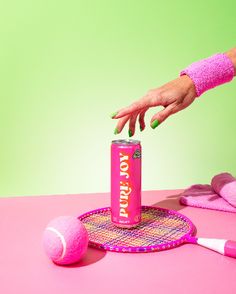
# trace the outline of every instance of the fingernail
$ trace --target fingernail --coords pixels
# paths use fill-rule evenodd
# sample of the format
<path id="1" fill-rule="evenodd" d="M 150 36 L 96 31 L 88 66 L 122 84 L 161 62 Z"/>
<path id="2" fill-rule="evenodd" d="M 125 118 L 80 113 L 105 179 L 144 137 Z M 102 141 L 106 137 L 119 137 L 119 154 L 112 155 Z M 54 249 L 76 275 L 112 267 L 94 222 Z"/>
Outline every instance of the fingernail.
<path id="1" fill-rule="evenodd" d="M 159 124 L 159 121 L 158 120 L 154 120 L 151 125 L 151 126 L 154 130 Z"/>
<path id="2" fill-rule="evenodd" d="M 128 131 L 129 137 L 133 137 L 131 136 L 133 135 L 131 130 Z"/>
<path id="3" fill-rule="evenodd" d="M 140 125 L 140 130 L 142 133 L 143 129 Z"/>
<path id="4" fill-rule="evenodd" d="M 116 136 L 119 132 L 117 128 L 116 129 L 115 127 L 114 133 Z"/>
<path id="5" fill-rule="evenodd" d="M 118 114 L 118 110 L 117 112 L 113 112 L 110 116 L 112 118 L 113 118 Z"/>

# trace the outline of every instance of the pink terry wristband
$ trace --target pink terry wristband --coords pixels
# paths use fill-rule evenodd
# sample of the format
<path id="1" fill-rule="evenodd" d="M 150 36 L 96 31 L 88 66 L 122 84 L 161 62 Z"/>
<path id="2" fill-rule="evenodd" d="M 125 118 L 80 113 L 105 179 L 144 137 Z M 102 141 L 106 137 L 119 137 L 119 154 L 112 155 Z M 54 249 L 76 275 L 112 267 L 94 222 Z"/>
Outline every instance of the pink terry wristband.
<path id="1" fill-rule="evenodd" d="M 193 63 L 185 69 L 181 71 L 180 76 L 184 75 L 188 75 L 194 83 L 196 91 L 198 97 L 206 91 L 215 87 L 222 84 L 229 82 L 233 79 L 234 75 L 234 66 L 232 62 L 229 57 L 224 54 L 216 54 L 208 58 Z"/>

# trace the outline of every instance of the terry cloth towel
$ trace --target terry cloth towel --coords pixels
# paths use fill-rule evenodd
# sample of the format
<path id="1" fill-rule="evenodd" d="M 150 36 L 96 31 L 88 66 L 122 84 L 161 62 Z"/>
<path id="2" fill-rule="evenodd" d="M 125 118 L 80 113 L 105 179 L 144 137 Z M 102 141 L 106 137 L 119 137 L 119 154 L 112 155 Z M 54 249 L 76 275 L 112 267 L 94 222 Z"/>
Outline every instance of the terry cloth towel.
<path id="1" fill-rule="evenodd" d="M 223 198 L 229 203 L 233 206 L 236 207 L 236 179 L 229 173 L 224 173 L 214 176 L 211 182 L 211 185 L 215 192 Z"/>
<path id="2" fill-rule="evenodd" d="M 236 212 L 236 180 L 231 174 L 227 173 L 224 173 L 214 176 L 212 180 L 212 185 L 200 185 L 202 184 L 193 185 L 188 188 L 181 194 L 180 199 L 180 203 L 186 205 L 196 207 L 211 209 L 229 212 Z"/>

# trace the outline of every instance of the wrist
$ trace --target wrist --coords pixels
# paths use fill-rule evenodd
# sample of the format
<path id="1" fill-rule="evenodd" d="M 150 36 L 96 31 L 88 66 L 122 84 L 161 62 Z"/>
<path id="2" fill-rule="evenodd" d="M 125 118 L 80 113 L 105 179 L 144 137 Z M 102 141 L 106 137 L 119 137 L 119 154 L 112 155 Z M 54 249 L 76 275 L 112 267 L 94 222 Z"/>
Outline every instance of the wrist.
<path id="1" fill-rule="evenodd" d="M 197 97 L 196 89 L 193 81 L 188 75 L 183 75 L 179 77 L 183 83 L 185 88 L 190 95 L 195 98 L 196 97 Z"/>
<path id="2" fill-rule="evenodd" d="M 226 54 L 224 55 L 228 56 L 228 58 L 232 61 L 234 68 L 234 77 L 236 74 L 236 48 L 234 48 L 230 50 L 224 53 Z"/>

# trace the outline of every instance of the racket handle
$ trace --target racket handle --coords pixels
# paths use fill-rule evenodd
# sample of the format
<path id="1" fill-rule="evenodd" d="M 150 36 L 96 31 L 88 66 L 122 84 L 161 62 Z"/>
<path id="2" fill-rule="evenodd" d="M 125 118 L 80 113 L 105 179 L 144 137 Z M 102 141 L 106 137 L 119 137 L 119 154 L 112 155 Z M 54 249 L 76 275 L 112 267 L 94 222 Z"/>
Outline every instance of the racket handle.
<path id="1" fill-rule="evenodd" d="M 207 248 L 211 249 L 224 255 L 227 256 L 231 257 L 236 258 L 236 241 L 220 239 L 201 238 L 196 238 L 196 243 Z"/>

